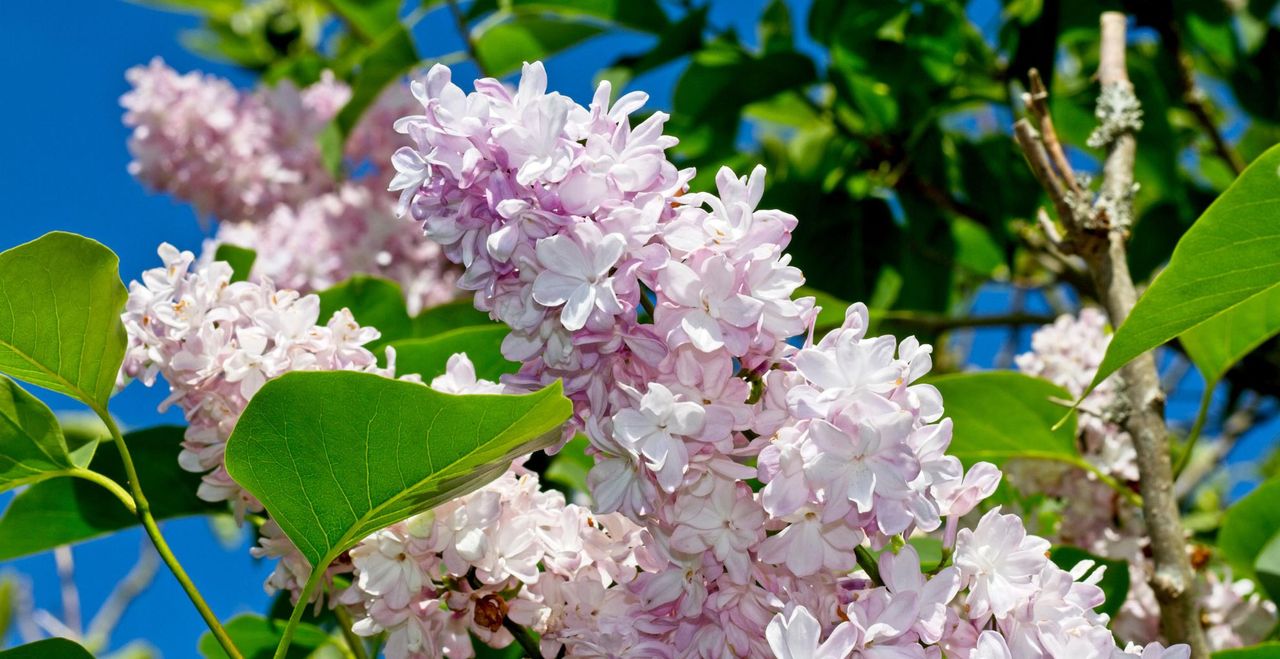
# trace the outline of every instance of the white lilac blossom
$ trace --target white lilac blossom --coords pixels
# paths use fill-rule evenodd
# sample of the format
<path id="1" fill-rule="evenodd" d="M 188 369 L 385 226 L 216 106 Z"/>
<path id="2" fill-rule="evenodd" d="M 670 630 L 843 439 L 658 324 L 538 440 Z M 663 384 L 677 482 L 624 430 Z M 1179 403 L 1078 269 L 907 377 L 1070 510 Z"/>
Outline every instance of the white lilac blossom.
<path id="1" fill-rule="evenodd" d="M 133 281 L 123 318 L 129 339 L 121 377 L 140 379 L 149 386 L 161 375 L 171 390 L 161 408 L 177 405 L 189 422 L 179 460 L 184 469 L 204 474 L 198 495 L 208 501 L 233 501 L 238 511 L 262 509 L 258 503 L 229 477 L 222 462 L 225 443 L 247 403 L 266 381 L 285 372 L 304 370 L 353 370 L 392 375 L 394 367 L 380 368 L 373 353 L 362 346 L 379 337 L 378 330 L 358 325 L 348 310 L 342 309 L 326 320 L 319 318 L 319 297 L 277 288 L 269 282 L 231 282 L 231 267 L 219 261 L 194 266 L 195 256 L 165 243 L 158 249 L 163 265 L 143 273 L 141 282 Z"/>
<path id="2" fill-rule="evenodd" d="M 404 86 L 392 86 L 367 110 L 347 141 L 344 156 L 362 176 L 338 182 L 325 167 L 317 137 L 352 95 L 349 88 L 326 72 L 320 81 L 301 89 L 287 82 L 249 92 L 240 91 L 224 80 L 196 73 L 178 74 L 158 58 L 126 73 L 132 88 L 121 100 L 131 133 L 129 171 L 151 190 L 164 192 L 193 205 L 199 215 L 218 219 L 217 233 L 206 243 L 203 261 L 209 261 L 220 244 L 232 244 L 258 251 L 253 275 L 269 278 L 279 286 L 306 292 L 324 289 L 357 273 L 379 274 L 401 284 L 412 312 L 456 297 L 456 271 L 442 258 L 439 246 L 404 228 L 395 214 L 395 200 L 384 193 L 388 158 L 406 140 L 386 128 L 415 101 Z"/>
<path id="3" fill-rule="evenodd" d="M 1111 626 L 1118 636 L 1128 641 L 1151 642 L 1160 639 L 1160 608 L 1148 581 L 1154 567 L 1146 553 L 1148 539 L 1139 511 L 1091 473 L 1074 468 L 1027 461 L 1006 464 L 1007 476 L 1021 489 L 1047 494 L 1074 503 L 1064 507 L 1052 539 L 1084 548 L 1099 556 L 1129 563 L 1131 587 Z M 1050 380 L 1076 396 L 1084 392 L 1096 372 L 1111 339 L 1103 312 L 1087 307 L 1076 316 L 1064 315 L 1034 333 L 1030 351 L 1015 358 L 1020 371 Z M 1275 604 L 1262 597 L 1252 580 L 1234 580 L 1229 569 L 1210 564 L 1203 567 L 1198 574 L 1201 613 L 1209 644 L 1213 651 L 1250 645 L 1263 640 L 1276 623 Z M 1123 483 L 1136 482 L 1138 475 L 1131 438 L 1108 416 L 1117 403 L 1117 381 L 1110 377 L 1090 393 L 1082 403 L 1078 432 L 1084 458 L 1102 472 Z"/>

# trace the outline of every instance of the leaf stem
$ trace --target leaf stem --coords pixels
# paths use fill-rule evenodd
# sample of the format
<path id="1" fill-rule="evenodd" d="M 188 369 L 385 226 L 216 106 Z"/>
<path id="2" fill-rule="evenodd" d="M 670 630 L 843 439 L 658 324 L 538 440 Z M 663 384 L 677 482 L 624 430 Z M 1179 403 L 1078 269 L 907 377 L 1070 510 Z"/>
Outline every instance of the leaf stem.
<path id="1" fill-rule="evenodd" d="M 504 616 L 502 622 L 503 627 L 507 629 L 524 651 L 527 656 L 533 659 L 543 659 L 538 641 L 534 639 L 527 629 L 511 620 L 509 617 Z"/>
<path id="2" fill-rule="evenodd" d="M 1206 382 L 1205 388 L 1197 415 L 1187 438 L 1182 452 L 1174 468 L 1173 475 L 1175 482 L 1189 464 L 1196 445 L 1207 419 L 1217 382 Z"/>
<path id="3" fill-rule="evenodd" d="M 138 518 L 161 558 L 177 580 L 223 649 L 231 659 L 244 659 L 241 654 L 171 550 L 161 532 L 141 488 L 136 469 L 121 431 L 106 409 L 94 404 L 93 409 L 107 427 L 120 455 L 135 506 L 129 510 Z M 120 497 L 124 494 L 118 484 L 111 483 L 112 487 L 106 484 L 111 480 L 103 476 L 100 480 L 77 473 L 79 477 L 96 482 Z"/>
<path id="4" fill-rule="evenodd" d="M 346 609 L 341 606 L 336 606 L 333 610 L 344 638 L 347 644 L 350 648 L 356 659 L 368 659 L 368 654 L 363 639 L 352 631 L 353 623 L 350 615 Z"/>
<path id="5" fill-rule="evenodd" d="M 866 572 L 873 582 L 880 586 L 884 586 L 879 570 L 876 557 L 864 546 L 858 545 L 854 550 L 856 559 L 859 566 Z"/>
<path id="6" fill-rule="evenodd" d="M 133 515 L 137 516 L 137 508 L 133 498 L 128 492 L 115 481 L 99 473 L 83 468 L 75 468 L 68 471 L 66 475 L 92 482 L 104 488 L 117 497 L 129 512 Z"/>
<path id="7" fill-rule="evenodd" d="M 322 565 L 313 568 L 311 575 L 307 579 L 285 627 L 273 658 L 282 659 L 286 656 L 294 634 L 301 620 L 302 615 L 316 590 L 323 581 L 326 569 L 331 561 L 324 561 Z"/>

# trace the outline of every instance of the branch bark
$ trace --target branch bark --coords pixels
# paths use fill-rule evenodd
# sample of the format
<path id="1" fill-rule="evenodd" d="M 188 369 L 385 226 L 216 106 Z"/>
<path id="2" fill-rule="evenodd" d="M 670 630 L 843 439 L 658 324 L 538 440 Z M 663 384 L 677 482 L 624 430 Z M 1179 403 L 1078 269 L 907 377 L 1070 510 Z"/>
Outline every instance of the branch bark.
<path id="1" fill-rule="evenodd" d="M 1067 232 L 1061 244 L 1085 260 L 1098 296 L 1115 327 L 1122 325 L 1138 298 L 1128 266 L 1126 245 L 1132 214 L 1137 129 L 1142 122 L 1126 67 L 1126 16 L 1113 11 L 1101 15 L 1101 48 L 1098 76 L 1102 87 L 1098 113 L 1101 124 L 1090 142 L 1106 146 L 1100 194 L 1090 206 L 1072 188 L 1067 172 L 1059 172 L 1051 151 L 1060 150 L 1053 129 L 1044 99 L 1029 93 L 1028 107 L 1041 125 L 1040 133 L 1024 118 L 1015 125 L 1015 136 L 1032 169 L 1050 197 Z M 1169 439 L 1164 417 L 1164 398 L 1153 355 L 1149 352 L 1118 371 L 1123 384 L 1118 390 L 1126 413 L 1122 425 L 1132 438 L 1137 456 L 1144 517 L 1150 539 L 1154 569 L 1149 581 L 1161 606 L 1162 631 L 1169 642 L 1190 644 L 1193 659 L 1209 658 L 1196 598 L 1194 575 L 1186 548 L 1187 542 L 1175 496 Z"/>

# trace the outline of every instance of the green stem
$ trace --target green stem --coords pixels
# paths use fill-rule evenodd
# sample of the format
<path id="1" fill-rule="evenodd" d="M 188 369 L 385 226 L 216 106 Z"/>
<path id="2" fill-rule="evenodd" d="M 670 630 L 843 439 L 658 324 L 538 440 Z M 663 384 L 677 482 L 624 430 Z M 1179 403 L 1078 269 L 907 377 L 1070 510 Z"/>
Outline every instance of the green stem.
<path id="1" fill-rule="evenodd" d="M 1175 481 L 1183 472 L 1189 463 L 1195 447 L 1206 421 L 1211 404 L 1216 382 L 1206 382 L 1201 404 L 1192 428 L 1189 433 L 1183 450 L 1174 469 L 1173 476 Z"/>
<path id="2" fill-rule="evenodd" d="M 330 561 L 324 561 L 322 565 L 313 569 L 311 574 L 306 581 L 283 632 L 273 659 L 285 659 L 294 634 L 301 620 L 302 615 L 309 603 L 316 590 L 320 586 L 324 579 L 325 572 Z"/>
<path id="3" fill-rule="evenodd" d="M 336 606 L 333 610 L 347 644 L 351 649 L 356 659 L 368 659 L 369 655 L 367 654 L 363 639 L 352 631 L 353 622 L 350 615 L 344 607 L 340 606 Z"/>
<path id="4" fill-rule="evenodd" d="M 504 617 L 502 623 L 504 628 L 509 631 L 528 657 L 532 659 L 544 659 L 540 649 L 538 641 L 534 639 L 528 630 L 513 621 L 509 617 Z"/>
<path id="5" fill-rule="evenodd" d="M 1094 475 L 1101 482 L 1111 488 L 1123 497 L 1129 503 L 1134 507 L 1141 508 L 1142 504 L 1142 496 L 1125 486 L 1111 476 L 1103 472 L 1096 466 L 1083 459 L 1080 459 L 1071 463 Z"/>
<path id="6" fill-rule="evenodd" d="M 106 409 L 95 405 L 93 409 L 105 424 L 116 444 L 131 492 L 134 506 L 131 510 L 140 521 L 158 554 L 177 580 L 219 643 L 230 659 L 244 659 L 241 654 L 171 550 L 163 536 L 144 496 L 132 458 L 122 434 L 115 422 Z M 94 481 L 110 490 L 118 497 L 123 493 L 118 485 L 113 488 L 102 481 L 76 473 L 79 477 Z"/>
<path id="7" fill-rule="evenodd" d="M 876 557 L 865 546 L 859 545 L 855 548 L 855 555 L 858 565 L 866 572 L 873 582 L 880 586 L 884 585 L 879 571 Z"/>
<path id="8" fill-rule="evenodd" d="M 654 303 L 648 296 L 648 289 L 642 289 L 640 297 L 640 305 L 647 314 L 651 323 L 655 321 L 655 315 L 656 311 Z"/>
<path id="9" fill-rule="evenodd" d="M 95 483 L 107 490 L 117 497 L 131 514 L 137 516 L 137 507 L 133 498 L 128 492 L 115 481 L 99 473 L 83 468 L 74 468 L 68 472 L 68 475 Z"/>

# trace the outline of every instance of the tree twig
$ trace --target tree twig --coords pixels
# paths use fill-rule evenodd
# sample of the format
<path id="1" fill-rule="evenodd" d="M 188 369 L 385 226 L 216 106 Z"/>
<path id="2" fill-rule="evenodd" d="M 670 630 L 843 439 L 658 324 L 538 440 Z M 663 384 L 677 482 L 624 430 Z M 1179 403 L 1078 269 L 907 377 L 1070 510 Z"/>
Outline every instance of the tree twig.
<path id="1" fill-rule="evenodd" d="M 1097 294 L 1115 327 L 1120 326 L 1133 308 L 1137 295 L 1128 267 L 1126 242 L 1132 217 L 1136 147 L 1135 131 L 1141 126 L 1141 114 L 1126 68 L 1126 16 L 1113 11 L 1101 15 L 1101 45 L 1098 76 L 1102 87 L 1097 114 L 1101 123 L 1089 142 L 1106 148 L 1100 192 L 1092 207 L 1069 195 L 1070 186 L 1057 169 L 1041 134 L 1025 118 L 1015 124 L 1015 136 L 1037 178 L 1048 193 L 1068 234 L 1063 242 L 1086 261 Z M 1175 497 L 1168 432 L 1164 418 L 1164 398 L 1153 355 L 1149 352 L 1119 369 L 1122 385 L 1118 391 L 1124 412 L 1121 423 L 1133 440 L 1139 469 L 1143 512 L 1151 543 L 1154 571 L 1149 580 L 1160 604 L 1162 629 L 1167 641 L 1191 645 L 1193 659 L 1206 659 L 1209 655 L 1200 621 L 1193 574 L 1186 550 L 1186 538 Z M 1052 125 L 1043 98 L 1031 99 L 1044 113 L 1040 125 Z"/>
<path id="2" fill-rule="evenodd" d="M 159 556 L 147 540 L 142 540 L 137 561 L 122 581 L 116 586 L 90 623 L 86 639 L 87 643 L 91 648 L 104 649 L 108 647 L 111 634 L 114 630 L 123 614 L 137 597 L 148 588 L 153 581 L 159 565 Z"/>
<path id="3" fill-rule="evenodd" d="M 468 54 L 475 64 L 484 78 L 492 76 L 479 56 L 475 41 L 457 0 L 447 0 L 447 4 L 459 35 L 463 39 Z"/>
<path id="4" fill-rule="evenodd" d="M 1238 176 L 1244 171 L 1246 164 L 1242 158 L 1227 141 L 1213 119 L 1213 114 L 1208 96 L 1195 80 L 1194 60 L 1186 50 L 1180 32 L 1171 12 L 1169 17 L 1160 30 L 1161 37 L 1174 60 L 1183 102 L 1212 143 L 1215 154 Z"/>
<path id="5" fill-rule="evenodd" d="M 75 566 L 71 548 L 67 546 L 61 546 L 54 549 L 56 570 L 59 580 L 62 605 L 62 620 L 65 625 L 73 634 L 73 638 L 78 640 L 83 638 L 83 628 L 79 592 L 75 582 Z"/>

